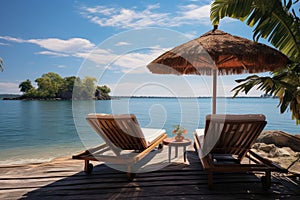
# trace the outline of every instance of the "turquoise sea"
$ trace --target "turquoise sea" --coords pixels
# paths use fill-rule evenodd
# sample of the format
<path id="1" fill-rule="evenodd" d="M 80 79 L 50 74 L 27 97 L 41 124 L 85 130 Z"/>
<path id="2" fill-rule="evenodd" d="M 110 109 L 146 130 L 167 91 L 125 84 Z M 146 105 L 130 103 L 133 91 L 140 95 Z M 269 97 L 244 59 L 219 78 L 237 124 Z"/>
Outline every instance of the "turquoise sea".
<path id="1" fill-rule="evenodd" d="M 192 134 L 194 129 L 204 126 L 205 115 L 211 113 L 211 98 L 119 98 L 109 101 L 8 101 L 0 100 L 0 165 L 30 163 L 47 161 L 59 156 L 70 156 L 75 153 L 98 144 L 102 142 L 99 136 L 89 127 L 85 121 L 86 115 L 91 112 L 114 113 L 132 113 L 136 115 L 141 127 L 165 128 L 171 137 L 172 125 L 179 124 L 188 130 L 187 137 L 192 138 Z M 279 114 L 279 110 L 277 107 L 278 99 L 268 98 L 218 98 L 217 113 L 232 113 L 239 114 L 258 113 L 266 115 L 268 123 L 265 130 L 281 130 L 293 134 L 300 134 L 299 128 L 291 118 L 291 113 Z"/>

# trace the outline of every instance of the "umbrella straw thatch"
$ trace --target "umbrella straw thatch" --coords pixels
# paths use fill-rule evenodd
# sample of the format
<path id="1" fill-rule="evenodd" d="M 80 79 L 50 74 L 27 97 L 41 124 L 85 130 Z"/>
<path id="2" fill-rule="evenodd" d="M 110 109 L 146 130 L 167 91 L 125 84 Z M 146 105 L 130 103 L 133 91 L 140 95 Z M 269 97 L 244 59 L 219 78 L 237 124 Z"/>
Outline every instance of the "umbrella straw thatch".
<path id="1" fill-rule="evenodd" d="M 248 73 L 257 73 L 275 70 L 286 65 L 290 60 L 283 54 L 275 49 L 263 44 L 240 37 L 229 34 L 220 30 L 218 30 L 216 26 L 215 29 L 206 33 L 200 37 L 178 46 L 164 53 L 147 65 L 148 69 L 153 73 L 162 74 L 173 74 L 182 75 L 186 74 L 207 75 L 213 75 L 213 115 L 216 111 L 215 107 L 216 101 L 216 75 L 226 75 Z"/>

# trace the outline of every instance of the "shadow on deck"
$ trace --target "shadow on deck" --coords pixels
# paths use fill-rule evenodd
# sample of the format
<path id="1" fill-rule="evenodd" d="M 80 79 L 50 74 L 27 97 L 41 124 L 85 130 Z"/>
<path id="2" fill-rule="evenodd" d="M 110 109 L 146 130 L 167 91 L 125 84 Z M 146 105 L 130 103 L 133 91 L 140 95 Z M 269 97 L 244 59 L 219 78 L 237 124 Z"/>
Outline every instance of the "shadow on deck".
<path id="1" fill-rule="evenodd" d="M 253 174 L 237 173 L 239 174 L 216 174 L 214 180 L 214 190 L 208 190 L 206 172 L 202 170 L 199 159 L 194 151 L 189 151 L 187 155 L 189 165 L 182 163 L 174 163 L 158 171 L 138 174 L 132 183 L 127 181 L 126 174 L 110 168 L 103 164 L 97 165 L 91 175 L 86 175 L 82 172 L 66 177 L 32 191 L 24 194 L 23 198 L 34 199 L 56 198 L 71 199 L 118 199 L 122 198 L 139 199 L 152 199 L 154 198 L 167 199 L 179 198 L 184 199 L 300 199 L 300 194 L 299 177 L 295 176 L 281 176 L 278 174 L 273 175 L 271 188 L 267 191 L 262 188 L 259 178 Z"/>
<path id="2" fill-rule="evenodd" d="M 65 168 L 55 168 L 51 167 L 51 171 L 47 171 L 41 174 L 37 174 L 33 176 L 29 175 L 21 178 L 2 179 L 5 184 L 1 186 L 1 193 L 15 194 L 11 196 L 1 196 L 10 199 L 18 198 L 29 199 L 127 199 L 175 199 L 273 199 L 300 199 L 300 184 L 299 176 L 285 176 L 278 174 L 273 174 L 272 179 L 272 186 L 268 191 L 264 190 L 260 182 L 259 175 L 241 173 L 229 174 L 216 174 L 214 177 L 214 190 L 208 190 L 207 181 L 207 173 L 202 170 L 199 159 L 194 151 L 188 151 L 187 158 L 189 164 L 179 163 L 173 163 L 163 169 L 153 172 L 137 174 L 136 178 L 131 182 L 127 181 L 126 174 L 110 168 L 103 164 L 95 165 L 92 175 L 86 175 L 82 172 L 74 171 L 83 166 L 82 162 L 78 161 L 78 167 L 73 169 Z"/>

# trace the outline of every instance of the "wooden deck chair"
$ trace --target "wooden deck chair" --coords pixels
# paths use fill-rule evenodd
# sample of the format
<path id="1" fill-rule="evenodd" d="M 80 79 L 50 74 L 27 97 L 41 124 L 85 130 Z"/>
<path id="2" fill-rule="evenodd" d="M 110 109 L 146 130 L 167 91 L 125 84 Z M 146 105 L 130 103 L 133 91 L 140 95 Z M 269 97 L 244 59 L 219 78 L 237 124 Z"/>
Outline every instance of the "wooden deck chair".
<path id="1" fill-rule="evenodd" d="M 123 164 L 127 165 L 127 173 L 129 180 L 133 179 L 135 175 L 132 171 L 132 166 L 137 163 L 153 150 L 158 147 L 162 149 L 162 142 L 167 136 L 165 129 L 157 129 L 141 128 L 139 125 L 135 115 L 133 114 L 89 114 L 86 119 L 89 124 L 101 137 L 105 143 L 97 147 L 88 150 L 78 155 L 74 155 L 72 159 L 81 159 L 85 161 L 84 171 L 87 173 L 92 173 L 93 165 L 89 162 L 90 160 L 97 161 L 101 161 L 116 164 Z M 124 151 L 132 153 L 134 151 L 133 155 L 123 154 Z M 109 151 L 114 153 L 109 155 L 104 154 Z"/>
<path id="2" fill-rule="evenodd" d="M 267 123 L 264 115 L 218 115 L 206 115 L 205 129 L 196 129 L 194 135 L 194 146 L 197 151 L 203 167 L 208 173 L 208 185 L 211 190 L 213 183 L 213 172 L 250 172 L 261 171 L 266 173 L 261 179 L 265 189 L 269 188 L 271 184 L 271 171 L 287 172 L 288 171 L 253 152 L 251 148 Z M 244 158 L 249 158 L 247 163 L 242 162 Z"/>

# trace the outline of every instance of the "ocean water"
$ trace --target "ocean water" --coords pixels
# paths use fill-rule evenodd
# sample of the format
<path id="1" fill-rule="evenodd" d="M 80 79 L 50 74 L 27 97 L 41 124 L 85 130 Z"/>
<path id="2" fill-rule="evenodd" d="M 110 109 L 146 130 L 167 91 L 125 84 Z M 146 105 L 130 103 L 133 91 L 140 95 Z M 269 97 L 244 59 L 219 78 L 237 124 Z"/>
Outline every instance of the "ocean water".
<path id="1" fill-rule="evenodd" d="M 108 113 L 135 113 L 141 127 L 165 128 L 170 136 L 173 125 L 179 124 L 188 130 L 186 137 L 192 138 L 192 134 L 194 129 L 204 126 L 204 120 L 206 115 L 211 113 L 211 98 L 121 98 L 108 101 L 7 101 L 0 100 L 0 165 L 6 165 L 48 161 L 56 157 L 63 156 L 69 156 L 82 150 L 96 145 L 102 142 L 101 138 L 89 127 L 85 120 L 86 114 L 95 112 Z M 300 134 L 299 128 L 291 118 L 291 113 L 280 114 L 277 107 L 278 99 L 266 98 L 218 98 L 217 103 L 217 113 L 245 114 L 254 113 L 258 113 L 266 115 L 268 123 L 265 130 L 281 130 L 293 134 Z"/>

